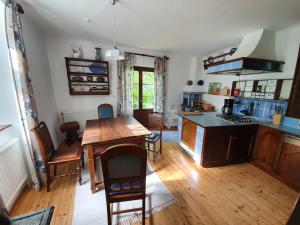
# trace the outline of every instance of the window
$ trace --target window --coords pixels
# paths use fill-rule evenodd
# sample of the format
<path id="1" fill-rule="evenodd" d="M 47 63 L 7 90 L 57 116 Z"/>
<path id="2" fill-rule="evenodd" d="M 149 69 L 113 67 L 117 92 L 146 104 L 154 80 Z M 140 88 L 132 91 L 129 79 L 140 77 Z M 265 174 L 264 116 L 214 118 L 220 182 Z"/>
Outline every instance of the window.
<path id="1" fill-rule="evenodd" d="M 133 109 L 136 110 L 141 109 L 139 110 L 146 109 L 152 109 L 154 108 L 155 98 L 155 81 L 154 70 L 153 68 L 143 67 L 134 67 L 133 82 Z"/>

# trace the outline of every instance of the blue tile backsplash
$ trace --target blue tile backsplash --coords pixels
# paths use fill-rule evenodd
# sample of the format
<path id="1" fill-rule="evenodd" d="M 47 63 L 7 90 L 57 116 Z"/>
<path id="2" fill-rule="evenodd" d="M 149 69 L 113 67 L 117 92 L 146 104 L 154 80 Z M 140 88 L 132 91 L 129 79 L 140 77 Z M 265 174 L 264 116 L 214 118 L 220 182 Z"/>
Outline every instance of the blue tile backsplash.
<path id="1" fill-rule="evenodd" d="M 236 114 L 240 114 L 244 111 L 245 113 L 245 110 L 249 112 L 250 116 L 257 117 L 259 121 L 260 120 L 266 122 L 272 122 L 273 116 L 276 108 L 281 110 L 282 114 L 282 125 L 284 125 L 293 128 L 300 129 L 299 122 L 300 124 L 300 120 L 295 118 L 287 117 L 285 115 L 287 108 L 288 102 L 286 101 L 275 100 L 257 99 L 241 97 L 235 97 L 235 103 L 233 109 L 233 113 Z"/>
<path id="2" fill-rule="evenodd" d="M 271 122 L 273 118 L 276 109 L 279 109 L 282 113 L 283 120 L 284 118 L 288 103 L 285 101 L 274 100 L 258 99 L 239 97 L 235 97 L 235 102 L 234 106 L 233 111 L 236 114 L 240 114 L 243 112 L 247 111 L 249 114 L 249 116 L 257 117 L 258 119 L 262 121 Z"/>

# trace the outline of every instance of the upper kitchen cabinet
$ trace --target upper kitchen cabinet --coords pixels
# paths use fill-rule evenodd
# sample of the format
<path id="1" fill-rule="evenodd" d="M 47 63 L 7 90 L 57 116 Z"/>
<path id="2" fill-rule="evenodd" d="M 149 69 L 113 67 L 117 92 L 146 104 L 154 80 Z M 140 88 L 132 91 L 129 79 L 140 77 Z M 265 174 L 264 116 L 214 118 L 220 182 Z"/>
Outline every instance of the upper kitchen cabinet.
<path id="1" fill-rule="evenodd" d="M 300 118 L 300 47 L 299 50 L 297 62 L 295 72 L 292 89 L 290 95 L 290 97 L 288 106 L 287 111 L 287 116 L 288 116 L 296 118 Z"/>

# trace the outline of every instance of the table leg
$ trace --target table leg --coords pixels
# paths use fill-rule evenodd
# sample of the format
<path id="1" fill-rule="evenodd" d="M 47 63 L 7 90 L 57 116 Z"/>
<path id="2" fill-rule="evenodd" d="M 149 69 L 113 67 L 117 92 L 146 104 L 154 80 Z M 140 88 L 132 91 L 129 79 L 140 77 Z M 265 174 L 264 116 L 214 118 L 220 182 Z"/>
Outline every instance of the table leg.
<path id="1" fill-rule="evenodd" d="M 88 154 L 88 159 L 90 175 L 91 183 L 91 189 L 92 193 L 95 193 L 96 191 L 95 182 L 96 184 L 95 177 L 95 172 L 94 155 L 94 149 L 93 145 L 89 145 L 87 146 Z"/>

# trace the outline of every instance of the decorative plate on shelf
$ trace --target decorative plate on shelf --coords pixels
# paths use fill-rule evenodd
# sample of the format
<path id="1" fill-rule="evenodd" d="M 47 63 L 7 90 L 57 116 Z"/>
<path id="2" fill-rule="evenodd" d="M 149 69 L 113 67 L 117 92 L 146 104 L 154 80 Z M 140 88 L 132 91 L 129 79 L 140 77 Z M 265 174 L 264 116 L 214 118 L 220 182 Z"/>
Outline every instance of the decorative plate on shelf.
<path id="1" fill-rule="evenodd" d="M 99 67 L 98 64 L 93 64 L 89 66 L 89 70 L 93 73 L 98 74 L 105 74 L 106 72 L 106 68 Z"/>

